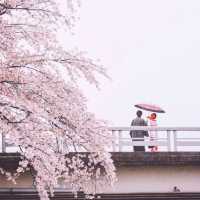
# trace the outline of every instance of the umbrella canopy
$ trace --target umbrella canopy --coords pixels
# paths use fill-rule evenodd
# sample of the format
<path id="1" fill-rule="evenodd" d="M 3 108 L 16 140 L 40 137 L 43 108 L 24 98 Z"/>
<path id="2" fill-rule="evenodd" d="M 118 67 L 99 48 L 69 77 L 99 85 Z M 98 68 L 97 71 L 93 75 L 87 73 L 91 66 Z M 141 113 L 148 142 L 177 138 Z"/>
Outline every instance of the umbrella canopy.
<path id="1" fill-rule="evenodd" d="M 165 113 L 165 111 L 160 107 L 155 105 L 147 104 L 136 104 L 135 107 L 145 110 L 159 113 Z"/>

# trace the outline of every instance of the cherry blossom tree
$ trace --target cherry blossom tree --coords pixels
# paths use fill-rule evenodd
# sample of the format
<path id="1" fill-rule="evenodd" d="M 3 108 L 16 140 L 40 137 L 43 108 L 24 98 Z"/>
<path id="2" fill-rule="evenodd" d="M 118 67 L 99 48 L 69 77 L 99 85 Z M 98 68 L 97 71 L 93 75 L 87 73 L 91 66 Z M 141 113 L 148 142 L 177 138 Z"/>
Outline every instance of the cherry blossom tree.
<path id="1" fill-rule="evenodd" d="M 70 31 L 73 27 L 76 17 L 76 12 L 79 7 L 79 0 L 0 0 L 0 121 L 1 133 L 7 137 L 9 143 L 13 144 L 19 147 L 22 158 L 15 173 L 11 174 L 0 168 L 0 172 L 6 175 L 8 179 L 15 181 L 20 174 L 28 170 L 33 171 L 34 181 L 37 190 L 41 199 L 44 200 L 49 200 L 48 191 L 53 196 L 54 188 L 58 185 L 58 181 L 62 181 L 66 186 L 71 187 L 74 192 L 79 191 L 83 191 L 87 193 L 94 193 L 96 186 L 101 187 L 106 184 L 112 184 L 115 180 L 115 169 L 108 148 L 110 146 L 111 136 L 106 124 L 104 121 L 96 119 L 94 115 L 87 110 L 87 101 L 79 87 L 78 82 L 79 78 L 83 78 L 90 83 L 98 86 L 98 82 L 96 79 L 96 74 L 106 75 L 104 68 L 94 62 L 92 59 L 86 58 L 82 52 L 74 51 L 66 51 L 62 45 L 58 42 L 57 34 L 59 30 Z"/>

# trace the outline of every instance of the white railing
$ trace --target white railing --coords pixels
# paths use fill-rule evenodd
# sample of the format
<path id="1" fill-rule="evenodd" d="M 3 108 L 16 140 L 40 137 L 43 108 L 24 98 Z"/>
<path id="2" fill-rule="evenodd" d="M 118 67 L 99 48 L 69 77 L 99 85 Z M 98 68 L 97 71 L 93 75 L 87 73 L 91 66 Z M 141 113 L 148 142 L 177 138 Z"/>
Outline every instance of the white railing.
<path id="1" fill-rule="evenodd" d="M 157 146 L 159 151 L 195 151 L 200 152 L 200 127 L 163 127 L 136 126 L 132 127 L 110 127 L 110 131 L 112 131 L 113 138 L 111 147 L 109 147 L 109 151 L 114 152 L 124 152 L 133 151 L 133 146 L 145 146 L 145 151 L 150 151 L 149 146 Z M 148 131 L 150 136 L 152 131 L 156 132 L 158 136 L 155 140 L 150 140 L 150 137 L 138 138 L 132 140 L 130 136 L 130 130 L 141 130 Z M 19 151 L 19 147 L 12 146 L 7 144 L 5 137 L 1 136 L 0 139 L 0 152 L 14 152 Z M 61 149 L 65 149 L 65 145 L 63 143 Z M 135 141 L 138 139 L 142 139 L 142 141 Z"/>
<path id="2" fill-rule="evenodd" d="M 149 145 L 150 146 L 157 146 L 159 151 L 199 151 L 200 153 L 200 127 L 148 127 L 137 126 L 133 127 L 111 127 L 110 130 L 112 131 L 113 139 L 112 151 L 114 152 L 133 151 L 133 146 L 145 146 L 145 151 L 150 151 Z M 156 132 L 158 136 L 157 138 L 151 141 L 149 137 L 144 137 L 144 141 L 132 141 L 131 137 L 130 136 L 130 131 L 133 130 L 141 130 L 148 131 L 149 135 L 151 135 L 152 131 Z M 135 138 L 138 139 L 140 138 Z"/>

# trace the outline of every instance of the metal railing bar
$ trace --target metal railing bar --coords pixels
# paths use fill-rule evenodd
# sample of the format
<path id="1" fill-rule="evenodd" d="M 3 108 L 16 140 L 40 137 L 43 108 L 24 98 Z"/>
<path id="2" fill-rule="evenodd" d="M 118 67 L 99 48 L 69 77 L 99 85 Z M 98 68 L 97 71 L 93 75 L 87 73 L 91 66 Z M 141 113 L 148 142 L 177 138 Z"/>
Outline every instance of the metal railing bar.
<path id="1" fill-rule="evenodd" d="M 129 126 L 131 127 L 109 127 L 110 130 L 116 131 L 120 131 L 120 130 L 124 131 L 139 130 L 154 131 L 199 131 L 200 133 L 200 127 L 162 127 L 158 126 L 160 127 L 144 126 L 131 126 L 133 127 Z"/>

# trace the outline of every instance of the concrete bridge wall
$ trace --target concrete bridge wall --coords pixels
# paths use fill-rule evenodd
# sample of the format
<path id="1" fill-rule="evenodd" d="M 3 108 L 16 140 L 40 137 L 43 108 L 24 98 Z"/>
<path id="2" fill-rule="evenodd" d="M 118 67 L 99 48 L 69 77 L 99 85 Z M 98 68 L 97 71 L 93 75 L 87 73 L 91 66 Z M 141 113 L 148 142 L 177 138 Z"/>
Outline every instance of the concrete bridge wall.
<path id="1" fill-rule="evenodd" d="M 106 193 L 125 193 L 158 192 L 172 192 L 175 185 L 183 192 L 200 192 L 200 153 L 196 152 L 172 152 L 153 153 L 141 152 L 124 152 L 118 153 L 112 153 L 117 170 L 118 181 L 116 183 L 113 188 L 106 187 L 104 191 Z M 1 175 L 0 180 L 0 188 L 31 188 L 33 184 L 31 175 L 28 173 L 21 176 L 17 181 L 17 185 L 14 185 L 6 180 Z M 0 154 L 0 165 L 6 165 L 3 167 L 11 168 L 15 167 L 19 159 L 19 154 Z"/>

